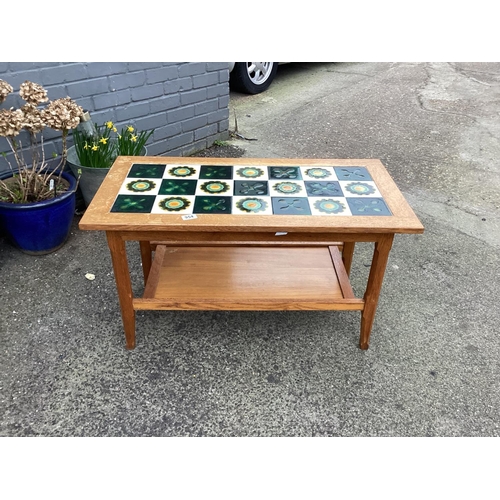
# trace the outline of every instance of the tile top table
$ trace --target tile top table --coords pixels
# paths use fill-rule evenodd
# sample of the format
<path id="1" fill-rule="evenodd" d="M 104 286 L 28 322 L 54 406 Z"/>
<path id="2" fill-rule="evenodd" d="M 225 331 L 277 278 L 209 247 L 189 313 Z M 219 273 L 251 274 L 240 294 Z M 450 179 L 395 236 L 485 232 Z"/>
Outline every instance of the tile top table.
<path id="1" fill-rule="evenodd" d="M 261 166 L 189 165 L 169 163 L 165 165 L 147 164 L 132 164 L 111 209 L 114 213 L 195 214 L 273 215 L 338 215 L 342 216 L 359 215 L 392 215 L 367 168 L 362 166 L 343 167 L 321 166 Z"/>
<path id="2" fill-rule="evenodd" d="M 207 309 L 243 310 L 358 310 L 362 312 L 360 348 L 367 348 L 384 273 L 394 233 L 422 233 L 424 228 L 379 160 L 215 158 L 136 157 L 118 157 L 80 222 L 80 229 L 106 231 L 112 258 L 128 348 L 135 348 L 135 310 L 146 309 L 164 310 Z M 364 297 L 356 299 L 349 282 L 349 274 L 356 241 L 375 242 L 372 264 Z M 133 298 L 125 244 L 126 240 L 138 240 L 140 244 L 145 286 L 143 297 Z"/>

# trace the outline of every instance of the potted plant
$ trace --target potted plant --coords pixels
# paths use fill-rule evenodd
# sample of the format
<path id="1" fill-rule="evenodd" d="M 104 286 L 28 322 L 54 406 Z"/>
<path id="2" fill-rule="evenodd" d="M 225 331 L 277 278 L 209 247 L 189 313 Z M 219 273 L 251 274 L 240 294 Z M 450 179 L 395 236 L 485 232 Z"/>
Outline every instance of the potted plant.
<path id="1" fill-rule="evenodd" d="M 5 137 L 12 153 L 14 166 L 7 158 L 6 150 L 1 153 L 10 168 L 0 181 L 0 228 L 13 243 L 26 253 L 35 254 L 45 254 L 55 251 L 63 245 L 69 235 L 75 207 L 75 193 L 77 186 L 77 180 L 64 170 L 67 153 L 67 140 L 68 132 L 79 124 L 83 109 L 68 97 L 49 101 L 46 90 L 40 85 L 26 80 L 20 87 L 19 94 L 26 104 L 18 109 L 0 109 L 0 136 Z M 62 132 L 62 153 L 56 166 L 46 159 L 43 141 L 43 131 L 46 127 Z M 6 81 L 0 79 L 0 104 L 14 90 Z M 24 148 L 22 142 L 18 137 L 25 130 L 29 139 L 29 146 Z M 38 107 L 43 103 L 48 103 L 42 108 Z"/>
<path id="2" fill-rule="evenodd" d="M 89 205 L 114 161 L 119 156 L 145 156 L 147 151 L 145 144 L 155 130 L 138 132 L 129 124 L 119 132 L 111 120 L 98 127 L 90 121 L 90 115 L 85 111 L 81 126 L 73 131 L 74 146 L 69 148 L 67 162 L 74 175 L 80 179 L 80 188 L 86 205 Z"/>

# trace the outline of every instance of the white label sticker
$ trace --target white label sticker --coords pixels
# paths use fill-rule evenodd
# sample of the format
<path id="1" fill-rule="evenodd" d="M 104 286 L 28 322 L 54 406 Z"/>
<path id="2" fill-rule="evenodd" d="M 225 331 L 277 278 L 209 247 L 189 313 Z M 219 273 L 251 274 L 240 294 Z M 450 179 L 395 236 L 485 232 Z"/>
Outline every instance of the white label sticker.
<path id="1" fill-rule="evenodd" d="M 49 189 L 51 192 L 54 188 L 54 179 L 50 179 L 49 185 Z"/>
<path id="2" fill-rule="evenodd" d="M 186 215 L 182 216 L 183 221 L 184 220 L 188 220 L 197 219 L 197 216 L 194 214 L 188 214 L 190 215 Z"/>
<path id="3" fill-rule="evenodd" d="M 286 235 L 289 233 L 285 232 L 277 232 L 276 231 L 275 236 L 281 236 Z"/>

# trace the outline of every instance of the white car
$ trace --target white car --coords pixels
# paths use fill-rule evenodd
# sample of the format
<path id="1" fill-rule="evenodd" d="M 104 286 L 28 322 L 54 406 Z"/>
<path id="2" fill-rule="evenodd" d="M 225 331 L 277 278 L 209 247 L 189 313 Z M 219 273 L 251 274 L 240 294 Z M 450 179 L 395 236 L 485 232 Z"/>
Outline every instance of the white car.
<path id="1" fill-rule="evenodd" d="M 250 94 L 256 94 L 265 91 L 271 84 L 278 70 L 278 64 L 284 63 L 270 62 L 233 62 L 229 64 L 230 78 L 229 83 L 232 90 Z"/>

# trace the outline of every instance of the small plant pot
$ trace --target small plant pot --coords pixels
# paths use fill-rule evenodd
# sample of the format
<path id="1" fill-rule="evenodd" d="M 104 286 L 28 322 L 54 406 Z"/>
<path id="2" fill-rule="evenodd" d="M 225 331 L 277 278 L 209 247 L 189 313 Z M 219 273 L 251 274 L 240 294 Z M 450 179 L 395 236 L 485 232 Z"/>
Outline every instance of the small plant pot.
<path id="1" fill-rule="evenodd" d="M 75 178 L 80 177 L 79 182 L 79 188 L 82 194 L 86 206 L 89 205 L 104 179 L 109 171 L 109 168 L 87 167 L 80 165 L 78 157 L 76 152 L 76 148 L 73 146 L 68 149 L 66 162 Z"/>
<path id="2" fill-rule="evenodd" d="M 80 165 L 75 146 L 73 146 L 68 149 L 67 160 L 67 164 L 76 179 L 80 176 L 79 183 L 79 188 L 82 194 L 86 206 L 88 207 L 93 198 L 97 192 L 103 181 L 109 171 L 109 168 L 87 167 Z M 147 150 L 144 146 L 142 156 L 147 155 Z"/>

